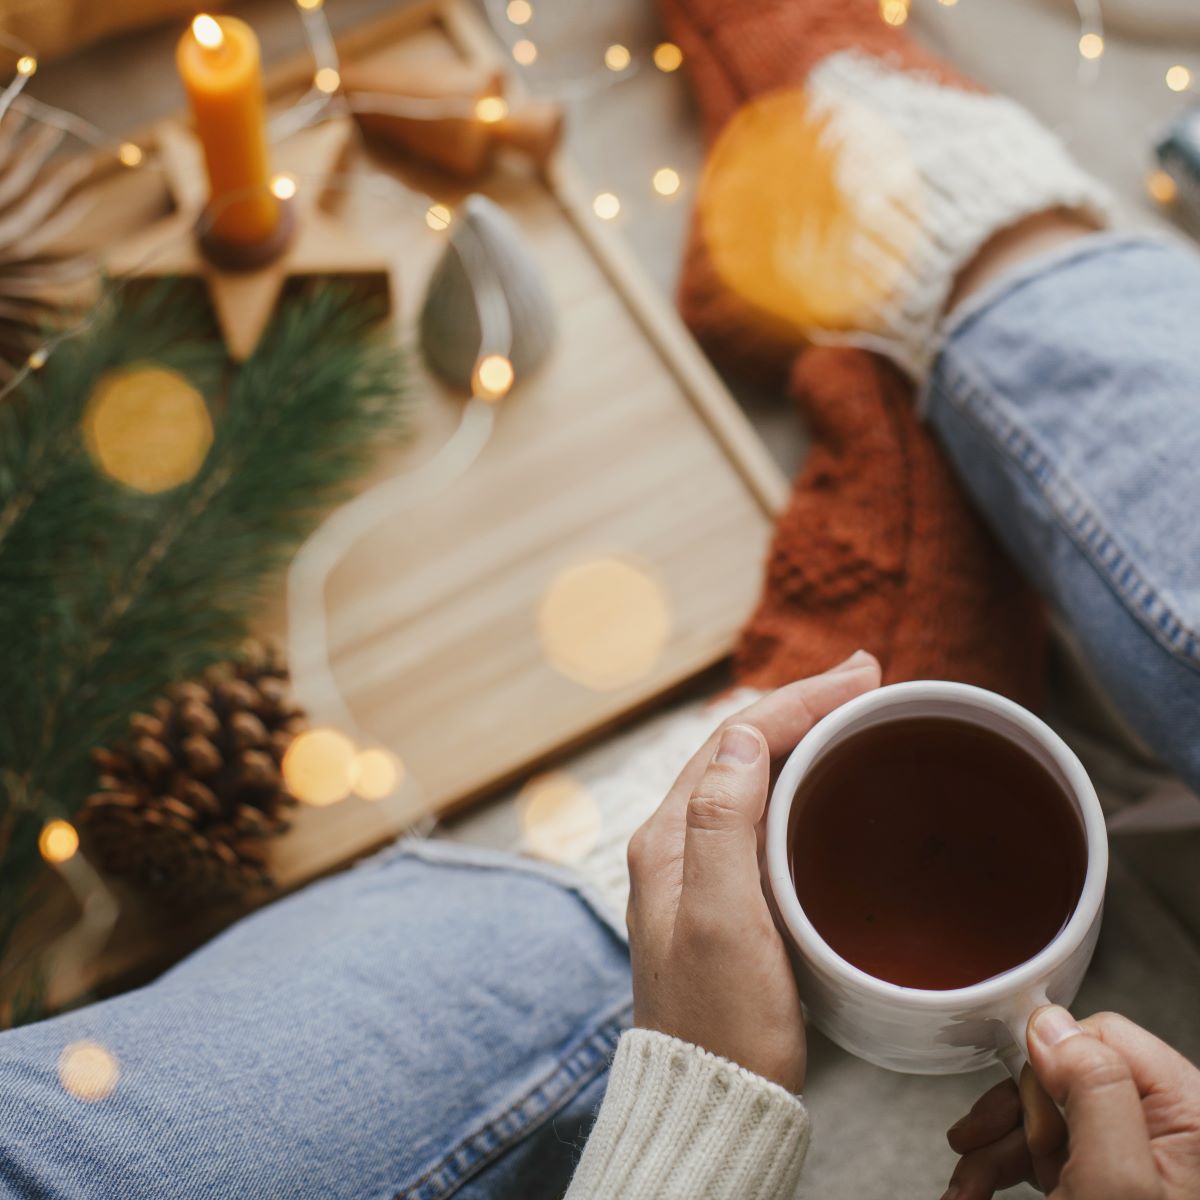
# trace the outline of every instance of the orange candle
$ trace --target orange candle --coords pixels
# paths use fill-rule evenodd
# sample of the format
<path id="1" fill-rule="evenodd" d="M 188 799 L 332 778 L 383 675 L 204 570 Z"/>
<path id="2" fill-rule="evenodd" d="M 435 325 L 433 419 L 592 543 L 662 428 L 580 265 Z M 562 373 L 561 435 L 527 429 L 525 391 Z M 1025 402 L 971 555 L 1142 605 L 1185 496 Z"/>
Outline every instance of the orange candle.
<path id="1" fill-rule="evenodd" d="M 235 17 L 198 15 L 177 46 L 177 66 L 189 99 L 198 136 L 203 147 L 210 186 L 211 235 L 238 245 L 253 245 L 271 236 L 279 222 L 279 203 L 270 190 L 264 101 L 259 43 L 251 27 Z"/>

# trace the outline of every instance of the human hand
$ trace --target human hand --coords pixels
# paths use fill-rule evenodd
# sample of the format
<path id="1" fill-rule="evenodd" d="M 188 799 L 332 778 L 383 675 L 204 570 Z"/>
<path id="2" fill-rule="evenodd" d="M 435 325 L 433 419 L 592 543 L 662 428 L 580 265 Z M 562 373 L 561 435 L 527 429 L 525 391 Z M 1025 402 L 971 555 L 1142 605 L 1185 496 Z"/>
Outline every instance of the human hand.
<path id="1" fill-rule="evenodd" d="M 1031 1066 L 1023 1071 L 1020 1090 L 1009 1080 L 989 1090 L 947 1134 L 952 1149 L 962 1155 L 943 1200 L 988 1200 L 996 1191 L 1026 1180 L 1035 1183 L 1053 1200 L 1193 1200 L 1200 1195 L 1200 1070 L 1156 1037 L 1121 1016 L 1105 1012 L 1076 1023 L 1066 1010 L 1052 1005 L 1035 1011 L 1027 1028 Z M 1065 1126 L 1054 1102 L 1066 1110 Z"/>
<path id="2" fill-rule="evenodd" d="M 774 923 L 762 888 L 759 853 L 773 760 L 789 752 L 816 721 L 846 701 L 880 685 L 880 664 L 861 650 L 828 673 L 782 687 L 723 723 L 683 770 L 662 805 L 636 833 L 629 846 L 631 889 L 627 915 L 633 968 L 634 1024 L 686 1040 L 798 1093 L 803 1086 L 806 1060 L 802 1010 L 784 942 Z"/>

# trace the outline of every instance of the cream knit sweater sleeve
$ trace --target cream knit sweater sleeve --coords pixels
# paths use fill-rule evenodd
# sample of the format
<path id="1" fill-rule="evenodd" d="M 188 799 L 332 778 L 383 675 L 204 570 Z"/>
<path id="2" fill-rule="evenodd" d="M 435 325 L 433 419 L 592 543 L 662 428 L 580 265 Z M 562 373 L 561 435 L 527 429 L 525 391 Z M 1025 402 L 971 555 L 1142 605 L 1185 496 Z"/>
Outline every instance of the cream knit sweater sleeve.
<path id="1" fill-rule="evenodd" d="M 613 1061 L 606 1096 L 565 1200 L 791 1200 L 796 1191 L 809 1140 L 809 1118 L 802 1100 L 776 1085 L 698 1047 L 657 1032 L 636 1028 L 623 1034 Z"/>

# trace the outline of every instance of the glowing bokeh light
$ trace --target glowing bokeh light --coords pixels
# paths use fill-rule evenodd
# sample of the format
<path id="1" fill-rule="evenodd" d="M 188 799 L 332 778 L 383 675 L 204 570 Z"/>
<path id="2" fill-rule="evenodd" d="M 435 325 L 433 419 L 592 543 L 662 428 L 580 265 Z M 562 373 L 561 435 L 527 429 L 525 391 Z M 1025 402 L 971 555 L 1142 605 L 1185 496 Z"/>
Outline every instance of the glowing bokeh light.
<path id="1" fill-rule="evenodd" d="M 63 1088 L 76 1098 L 91 1103 L 101 1101 L 110 1096 L 119 1081 L 120 1073 L 119 1065 L 113 1054 L 100 1044 L 89 1040 L 82 1040 L 65 1045 L 58 1060 L 58 1077 Z"/>
<path id="2" fill-rule="evenodd" d="M 506 9 L 506 16 L 511 23 L 519 26 L 527 24 L 533 19 L 533 8 L 529 0 L 509 0 Z"/>
<path id="3" fill-rule="evenodd" d="M 610 192 L 601 192 L 593 200 L 592 207 L 596 216 L 604 220 L 612 220 L 619 214 L 621 207 L 619 199 L 616 195 Z"/>
<path id="4" fill-rule="evenodd" d="M 683 53 L 679 46 L 671 42 L 662 42 L 655 47 L 652 56 L 654 64 L 659 70 L 668 73 L 678 70 L 683 61 Z"/>
<path id="5" fill-rule="evenodd" d="M 37 71 L 37 60 L 31 55 L 23 55 L 17 59 L 16 68 L 18 75 L 25 77 L 30 77 Z"/>
<path id="6" fill-rule="evenodd" d="M 1168 69 L 1165 76 L 1166 85 L 1172 92 L 1183 92 L 1188 90 L 1192 82 L 1192 73 L 1188 67 L 1176 64 Z"/>
<path id="7" fill-rule="evenodd" d="M 301 732 L 287 749 L 282 764 L 285 786 L 298 800 L 316 807 L 325 807 L 345 799 L 354 789 L 357 783 L 358 759 L 354 745 L 348 737 L 332 729 L 318 728 Z"/>
<path id="8" fill-rule="evenodd" d="M 484 96 L 477 101 L 475 107 L 475 113 L 478 119 L 487 125 L 498 122 L 507 116 L 509 110 L 507 102 L 500 96 Z"/>
<path id="9" fill-rule="evenodd" d="M 630 64 L 632 56 L 627 47 L 619 43 L 614 43 L 606 48 L 604 56 L 604 64 L 610 71 L 617 72 L 625 70 Z"/>
<path id="10" fill-rule="evenodd" d="M 681 180 L 679 173 L 671 167 L 662 167 L 655 171 L 652 181 L 652 185 L 656 193 L 662 196 L 673 196 L 680 190 Z"/>
<path id="11" fill-rule="evenodd" d="M 515 61 L 521 65 L 530 65 L 536 61 L 538 54 L 537 46 L 530 39 L 520 39 L 512 46 L 512 54 Z"/>
<path id="12" fill-rule="evenodd" d="M 203 397 L 182 374 L 157 365 L 136 365 L 106 373 L 98 383 L 84 413 L 83 428 L 85 445 L 96 466 L 112 479 L 135 490 L 151 494 L 177 487 L 193 478 L 200 469 L 213 441 L 213 425 Z"/>
<path id="13" fill-rule="evenodd" d="M 355 766 L 357 779 L 354 790 L 362 798 L 371 801 L 382 800 L 394 793 L 403 778 L 403 765 L 395 756 L 383 749 L 368 749 L 358 754 Z"/>
<path id="14" fill-rule="evenodd" d="M 324 0 L 296 0 L 297 6 L 303 10 L 314 11 L 320 9 L 323 5 Z"/>
<path id="15" fill-rule="evenodd" d="M 537 857 L 558 863 L 578 863 L 594 849 L 598 841 L 602 823 L 599 809 L 590 793 L 576 780 L 566 772 L 554 771 L 530 779 L 522 789 L 517 800 L 526 849 Z"/>
<path id="16" fill-rule="evenodd" d="M 880 0 L 880 15 L 885 22 L 892 26 L 901 26 L 907 21 L 909 14 L 908 0 Z"/>
<path id="17" fill-rule="evenodd" d="M 274 177 L 271 182 L 270 189 L 273 195 L 280 200 L 291 200 L 297 192 L 297 182 L 293 176 L 281 174 Z"/>
<path id="18" fill-rule="evenodd" d="M 803 89 L 770 92 L 742 106 L 721 130 L 701 177 L 697 212 L 706 249 L 719 279 L 783 338 L 805 343 L 813 330 L 858 330 L 896 289 L 915 246 L 924 194 L 908 140 L 877 107 L 841 97 L 835 115 L 814 106 Z M 880 207 L 907 215 L 881 227 Z"/>
<path id="19" fill-rule="evenodd" d="M 126 142 L 121 145 L 118 151 L 119 161 L 124 165 L 131 168 L 136 167 L 142 163 L 144 155 L 140 147 L 133 142 Z"/>
<path id="20" fill-rule="evenodd" d="M 29 367 L 34 370 L 39 370 L 45 365 L 48 360 L 49 354 L 45 347 L 39 347 L 30 353 L 27 360 Z"/>
<path id="21" fill-rule="evenodd" d="M 334 94 L 341 85 L 341 76 L 335 68 L 328 66 L 317 69 L 312 80 L 315 88 L 325 94 Z"/>
<path id="22" fill-rule="evenodd" d="M 670 605 L 662 587 L 643 569 L 619 558 L 598 558 L 564 569 L 550 581 L 541 598 L 536 616 L 542 651 L 549 664 L 566 678 L 596 691 L 611 691 L 631 685 L 649 674 L 660 660 L 671 629 Z"/>
<path id="23" fill-rule="evenodd" d="M 453 219 L 452 211 L 445 205 L 436 202 L 428 208 L 425 215 L 426 224 L 432 230 L 440 232 L 448 228 Z"/>
<path id="24" fill-rule="evenodd" d="M 1078 48 L 1080 55 L 1086 60 L 1093 61 L 1099 59 L 1104 53 L 1105 45 L 1103 37 L 1096 33 L 1086 33 L 1079 38 Z"/>
<path id="25" fill-rule="evenodd" d="M 38 841 L 39 850 L 45 860 L 49 863 L 57 865 L 67 861 L 75 855 L 79 846 L 79 836 L 74 826 L 66 820 L 55 819 L 48 822 L 41 831 Z"/>
<path id="26" fill-rule="evenodd" d="M 1164 170 L 1155 170 L 1147 177 L 1146 184 L 1148 193 L 1157 203 L 1165 205 L 1171 204 L 1176 200 L 1178 193 L 1178 187 L 1173 177 Z"/>
<path id="27" fill-rule="evenodd" d="M 480 398 L 490 401 L 498 400 L 507 394 L 515 381 L 515 373 L 511 361 L 503 355 L 491 354 L 481 359 L 476 367 L 473 378 L 473 390 Z"/>
<path id="28" fill-rule="evenodd" d="M 224 40 L 224 35 L 219 23 L 209 14 L 200 14 L 193 19 L 191 27 L 193 36 L 198 43 L 207 50 L 214 50 L 220 47 Z"/>

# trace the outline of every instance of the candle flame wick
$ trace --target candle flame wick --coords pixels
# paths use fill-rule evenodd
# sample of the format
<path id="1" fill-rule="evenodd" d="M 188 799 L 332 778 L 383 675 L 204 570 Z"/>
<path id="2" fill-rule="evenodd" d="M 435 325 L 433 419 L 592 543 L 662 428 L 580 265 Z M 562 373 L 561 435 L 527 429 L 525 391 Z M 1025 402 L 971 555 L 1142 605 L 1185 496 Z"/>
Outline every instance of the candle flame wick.
<path id="1" fill-rule="evenodd" d="M 207 50 L 214 50 L 220 47 L 224 40 L 224 34 L 218 22 L 211 16 L 207 14 L 200 14 L 195 17 L 191 27 L 193 35 L 198 43 Z"/>

